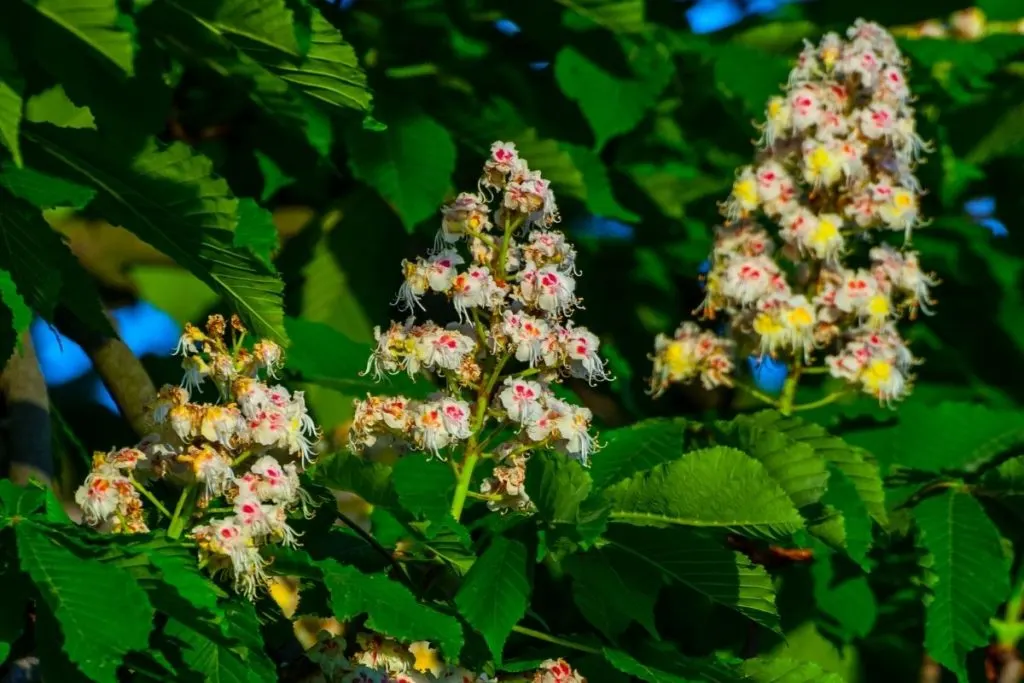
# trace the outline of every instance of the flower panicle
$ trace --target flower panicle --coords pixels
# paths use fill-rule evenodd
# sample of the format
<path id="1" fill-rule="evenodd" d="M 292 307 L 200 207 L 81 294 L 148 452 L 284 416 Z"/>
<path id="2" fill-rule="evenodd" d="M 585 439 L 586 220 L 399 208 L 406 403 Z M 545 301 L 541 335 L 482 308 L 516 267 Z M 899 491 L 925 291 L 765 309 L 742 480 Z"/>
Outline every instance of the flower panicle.
<path id="1" fill-rule="evenodd" d="M 307 657 L 320 668 L 326 681 L 332 683 L 496 683 L 502 679 L 446 663 L 436 648 L 428 640 L 404 644 L 392 638 L 373 633 L 361 632 L 355 635 L 354 643 L 323 629 L 318 635 L 316 643 L 306 652 Z M 586 683 L 586 679 L 563 659 L 550 659 L 542 662 L 528 679 L 533 683 Z M 517 674 L 514 680 L 523 681 L 523 674 Z"/>
<path id="2" fill-rule="evenodd" d="M 471 440 L 486 444 L 511 429 L 515 436 L 486 450 L 497 459 L 496 475 L 486 480 L 482 490 L 492 509 L 527 511 L 530 506 L 520 483 L 529 453 L 539 447 L 556 448 L 586 464 L 595 447 L 590 411 L 557 399 L 550 386 L 570 377 L 594 383 L 610 379 L 606 363 L 599 355 L 600 338 L 570 319 L 583 304 L 577 294 L 577 253 L 564 234 L 554 228 L 560 220 L 554 193 L 541 172 L 530 169 L 512 142 L 494 142 L 474 193 L 461 193 L 441 210 L 441 226 L 430 254 L 401 264 L 404 280 L 394 303 L 410 317 L 374 331 L 376 344 L 364 373 L 378 379 L 402 373 L 414 378 L 430 374 L 443 381 L 445 389 L 425 399 L 371 396 L 357 402 L 348 446 L 357 453 L 379 448 L 424 451 L 442 460 L 454 448 Z M 452 320 L 445 324 L 415 319 L 429 295 L 448 302 Z"/>
<path id="3" fill-rule="evenodd" d="M 656 338 L 651 392 L 658 396 L 671 384 L 699 380 L 706 389 L 730 385 L 734 354 L 775 357 L 810 366 L 822 354 L 828 371 L 887 404 L 905 397 L 911 386 L 909 351 L 896 330 L 896 322 L 932 312 L 931 288 L 939 282 L 921 269 L 918 254 L 909 247 L 913 230 L 923 224 L 918 207 L 922 190 L 913 170 L 930 147 L 917 133 L 905 62 L 892 35 L 875 23 L 858 19 L 844 36 L 828 33 L 816 45 L 806 41 L 782 95 L 769 99 L 755 163 L 738 170 L 729 198 L 720 205 L 725 224 L 717 228 L 704 282 L 705 298 L 697 312 L 705 319 L 719 321 L 718 334 L 700 331 L 693 323 L 683 323 L 672 340 L 663 334 Z M 864 338 L 884 333 L 888 351 L 864 361 Z M 892 232 L 903 234 L 904 245 L 896 248 L 884 240 Z"/>
<path id="4" fill-rule="evenodd" d="M 294 512 L 308 515 L 313 498 L 300 486 L 299 469 L 314 457 L 321 436 L 307 409 L 303 393 L 267 383 L 264 378 L 275 377 L 283 362 L 281 347 L 271 340 L 257 340 L 249 349 L 242 345 L 247 332 L 238 317 L 210 316 L 204 329 L 187 324 L 176 349 L 183 358 L 185 377 L 181 385 L 162 386 L 148 410 L 152 432 L 133 447 L 94 455 L 92 470 L 75 495 L 88 525 L 111 533 L 137 533 L 149 531 L 141 497 L 149 495 L 144 484 L 157 479 L 198 490 L 195 509 L 205 518 L 189 532 L 199 545 L 200 562 L 214 574 L 227 574 L 237 591 L 251 598 L 268 584 L 261 548 L 269 544 L 296 545 L 298 536 L 287 521 Z M 216 386 L 220 401 L 213 403 L 193 401 L 191 395 L 209 379 Z M 222 499 L 232 515 L 218 517 L 206 512 L 215 499 Z M 166 508 L 159 507 L 160 514 L 171 516 Z"/>

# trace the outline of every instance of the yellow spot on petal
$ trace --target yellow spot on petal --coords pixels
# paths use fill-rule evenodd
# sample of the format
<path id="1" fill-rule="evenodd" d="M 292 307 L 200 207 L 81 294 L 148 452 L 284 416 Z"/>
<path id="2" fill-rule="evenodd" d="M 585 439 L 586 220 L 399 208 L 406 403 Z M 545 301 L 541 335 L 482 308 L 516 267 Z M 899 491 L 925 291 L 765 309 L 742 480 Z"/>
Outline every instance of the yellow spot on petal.
<path id="1" fill-rule="evenodd" d="M 415 657 L 414 667 L 416 671 L 423 673 L 430 673 L 436 676 L 440 676 L 444 670 L 444 664 L 439 656 L 438 651 L 432 648 L 428 642 L 424 641 L 410 643 L 409 648 L 410 653 Z"/>
<path id="2" fill-rule="evenodd" d="M 664 361 L 670 372 L 674 376 L 685 376 L 692 372 L 695 368 L 694 358 L 688 351 L 683 343 L 677 341 L 669 344 L 664 351 Z"/>
<path id="3" fill-rule="evenodd" d="M 294 616 L 299 604 L 299 582 L 297 578 L 293 577 L 272 577 L 268 583 L 269 591 L 271 597 L 277 603 L 285 617 L 290 619 Z"/>
<path id="4" fill-rule="evenodd" d="M 733 188 L 733 195 L 744 205 L 751 206 L 756 206 L 758 202 L 757 188 L 754 180 L 747 178 L 735 182 Z"/>
<path id="5" fill-rule="evenodd" d="M 787 321 L 791 327 L 806 327 L 814 324 L 814 317 L 811 311 L 804 307 L 798 307 L 787 312 Z"/>
<path id="6" fill-rule="evenodd" d="M 303 616 L 293 622 L 293 630 L 297 639 L 304 649 L 308 650 L 317 644 L 317 635 L 322 631 L 326 631 L 333 636 L 342 636 L 345 630 L 344 625 L 333 617 L 323 618 L 312 616 Z"/>
<path id="7" fill-rule="evenodd" d="M 762 336 L 767 336 L 779 333 L 784 329 L 781 323 L 773 316 L 767 313 L 760 313 L 755 319 L 753 323 L 753 328 L 756 333 Z"/>

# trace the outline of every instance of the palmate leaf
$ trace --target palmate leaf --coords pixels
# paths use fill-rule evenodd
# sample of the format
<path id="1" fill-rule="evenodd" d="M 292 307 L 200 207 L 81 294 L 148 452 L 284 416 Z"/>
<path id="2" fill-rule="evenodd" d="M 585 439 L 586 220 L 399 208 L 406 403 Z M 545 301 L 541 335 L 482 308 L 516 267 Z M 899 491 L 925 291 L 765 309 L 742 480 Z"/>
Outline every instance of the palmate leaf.
<path id="1" fill-rule="evenodd" d="M 587 498 L 591 489 L 591 481 L 587 472 L 579 462 L 564 455 L 552 452 L 544 452 L 532 455 L 528 469 L 525 484 L 527 493 L 536 507 L 540 518 L 551 524 L 579 524 L 580 504 Z"/>
<path id="2" fill-rule="evenodd" d="M 625 651 L 604 648 L 603 654 L 608 663 L 617 670 L 648 683 L 737 683 L 745 679 L 734 667 L 710 657 L 701 659 L 682 656 L 677 654 L 670 655 L 660 654 L 655 662 L 649 657 L 644 657 L 642 662 Z"/>
<path id="3" fill-rule="evenodd" d="M 256 52 L 260 50 L 272 50 L 298 57 L 300 52 L 294 29 L 295 19 L 284 0 L 264 0 L 258 3 L 253 3 L 242 0 L 218 0 L 210 3 L 194 0 L 177 0 L 178 5 L 199 17 L 218 31 L 239 42 L 240 47 Z"/>
<path id="4" fill-rule="evenodd" d="M 283 322 L 282 282 L 273 271 L 249 253 L 232 247 L 238 219 L 238 204 L 224 180 L 213 176 L 211 161 L 180 142 L 164 147 L 150 139 L 141 150 L 129 150 L 118 146 L 118 141 L 91 131 L 72 131 L 41 125 L 26 133 L 32 144 L 34 164 L 100 190 L 92 206 L 113 224 L 124 226 L 203 280 L 229 303 L 256 334 L 287 343 Z"/>
<path id="5" fill-rule="evenodd" d="M 462 628 L 458 620 L 420 603 L 409 589 L 381 574 L 368 575 L 329 558 L 319 563 L 327 587 L 331 594 L 331 607 L 337 619 L 346 620 L 363 613 L 369 615 L 368 628 L 403 641 L 429 640 L 438 644 L 448 659 L 455 660 L 463 644 Z"/>
<path id="6" fill-rule="evenodd" d="M 407 231 L 411 233 L 419 222 L 436 214 L 449 189 L 456 158 L 456 148 L 450 133 L 434 119 L 421 112 L 412 112 L 386 118 L 388 129 L 382 132 L 373 132 L 353 127 L 348 130 L 349 166 L 354 176 L 376 190 L 392 207 L 401 219 Z"/>
<path id="7" fill-rule="evenodd" d="M 355 493 L 371 504 L 389 508 L 398 507 L 398 499 L 392 480 L 392 468 L 384 463 L 367 460 L 347 451 L 340 451 L 318 459 L 312 474 L 313 480 L 324 486 L 335 490 L 348 491 Z"/>
<path id="8" fill-rule="evenodd" d="M 790 441 L 808 445 L 830 464 L 841 470 L 852 483 L 872 518 L 884 527 L 887 522 L 887 514 L 884 501 L 883 485 L 878 465 L 866 452 L 829 433 L 820 426 L 797 417 L 786 417 L 774 410 L 766 410 L 751 416 L 751 423 L 763 428 L 780 432 Z"/>
<path id="9" fill-rule="evenodd" d="M 759 657 L 743 661 L 740 667 L 745 680 L 754 683 L 844 683 L 844 679 L 837 674 L 825 672 L 818 664 L 811 662 L 804 662 L 778 657 Z"/>
<path id="10" fill-rule="evenodd" d="M 23 570 L 35 585 L 47 610 L 56 618 L 64 639 L 63 650 L 82 672 L 98 683 L 113 683 L 117 680 L 116 671 L 125 655 L 134 650 L 146 650 L 153 623 L 154 612 L 142 590 L 123 569 L 91 558 L 82 558 L 56 540 L 57 535 L 32 522 L 23 521 L 15 526 L 18 556 Z"/>
<path id="11" fill-rule="evenodd" d="M 785 432 L 773 428 L 773 424 L 763 425 L 764 420 L 754 416 L 742 415 L 728 422 L 720 421 L 716 425 L 726 438 L 726 442 L 739 448 L 762 463 L 776 482 L 783 488 L 798 508 L 804 508 L 818 502 L 825 492 L 829 475 L 825 458 L 808 443 L 790 439 Z"/>
<path id="12" fill-rule="evenodd" d="M 56 176 L 43 173 L 27 167 L 19 168 L 8 162 L 0 162 L 0 186 L 15 196 L 23 199 L 39 209 L 49 209 L 57 207 L 66 207 L 80 210 L 86 207 L 96 195 L 96 191 L 92 188 L 77 184 Z"/>
<path id="13" fill-rule="evenodd" d="M 0 41 L 0 144 L 9 150 L 16 166 L 21 166 L 22 162 L 19 138 L 19 131 L 23 113 L 24 100 L 23 98 L 24 82 L 18 71 L 9 43 L 5 41 Z"/>
<path id="14" fill-rule="evenodd" d="M 989 621 L 1009 593 L 1009 563 L 1004 554 L 999 532 L 979 503 L 968 494 L 948 491 L 923 501 L 913 510 L 914 518 L 921 534 L 920 543 L 928 553 L 922 562 L 932 594 L 926 604 L 925 623 L 925 648 L 935 660 L 950 670 L 962 681 L 968 680 L 965 665 L 967 653 L 972 649 L 986 644 L 989 639 Z"/>
<path id="15" fill-rule="evenodd" d="M 637 33 L 643 31 L 645 27 L 645 0 L 574 0 L 570 2 L 559 0 L 562 4 L 567 6 L 569 10 L 590 21 L 613 32 L 626 33 Z"/>
<path id="16" fill-rule="evenodd" d="M 504 645 L 513 628 L 526 613 L 530 595 L 527 549 L 522 543 L 498 536 L 470 569 L 455 598 L 459 612 L 474 629 L 481 633 L 496 661 L 500 663 Z"/>
<path id="17" fill-rule="evenodd" d="M 775 593 L 771 578 L 762 567 L 754 564 L 744 555 L 726 547 L 722 539 L 685 529 L 621 528 L 610 529 L 606 536 L 613 546 L 630 556 L 635 564 L 648 564 L 667 579 L 683 584 L 718 604 L 734 610 L 772 630 L 779 630 L 779 618 L 775 603 Z"/>
<path id="18" fill-rule="evenodd" d="M 234 233 L 233 246 L 238 248 L 247 249 L 269 268 L 273 268 L 272 258 L 280 243 L 280 235 L 274 223 L 272 214 L 258 205 L 253 199 L 246 198 L 239 200 L 238 217 L 238 226 Z"/>
<path id="19" fill-rule="evenodd" d="M 803 527 L 803 520 L 786 493 L 771 477 L 764 465 L 739 450 L 726 447 L 715 447 L 691 452 L 676 460 L 640 473 L 606 490 L 605 495 L 611 504 L 611 521 L 643 525 L 665 526 L 670 525 L 717 528 L 766 539 L 778 539 L 786 537 Z"/>
<path id="20" fill-rule="evenodd" d="M 559 86 L 566 96 L 577 101 L 595 136 L 595 149 L 600 150 L 608 140 L 634 128 L 645 116 L 671 78 L 673 67 L 654 47 L 635 48 L 630 60 L 634 68 L 635 75 L 625 78 L 610 74 L 573 47 L 564 47 L 556 56 L 554 68 Z M 616 107 L 609 107 L 608 102 L 616 102 Z"/>
<path id="21" fill-rule="evenodd" d="M 170 641 L 177 654 L 193 675 L 200 676 L 208 683 L 270 683 L 277 680 L 276 667 L 263 651 L 258 621 L 254 610 L 250 604 L 228 603 L 227 607 L 226 630 L 236 642 L 212 639 L 173 618 L 169 619 L 163 633 Z"/>
<path id="22" fill-rule="evenodd" d="M 585 617 L 607 637 L 614 639 L 626 630 L 632 621 L 639 623 L 654 637 L 658 637 L 654 621 L 654 606 L 663 581 L 661 572 L 649 563 L 639 562 L 626 551 L 611 545 L 584 553 L 567 556 L 564 562 L 565 569 L 573 579 L 572 590 L 575 603 Z"/>
<path id="23" fill-rule="evenodd" d="M 34 312 L 47 319 L 51 319 L 57 303 L 64 303 L 77 318 L 96 332 L 106 335 L 113 335 L 110 322 L 103 310 L 95 285 L 64 243 L 60 235 L 44 221 L 38 209 L 11 195 L 0 186 L 0 268 L 8 270 L 25 302 Z"/>
<path id="24" fill-rule="evenodd" d="M 936 406 L 918 402 L 909 402 L 899 411 L 899 423 L 894 427 L 874 430 L 864 436 L 865 444 L 877 452 L 880 459 L 898 464 L 903 467 L 934 473 L 957 471 L 973 472 L 983 467 L 995 457 L 1024 442 L 1024 428 L 1019 411 L 994 409 L 984 405 L 964 402 L 946 401 Z"/>
<path id="25" fill-rule="evenodd" d="M 825 509 L 823 517 L 809 522 L 808 527 L 810 532 L 833 547 L 843 549 L 849 557 L 863 568 L 867 569 L 867 554 L 871 547 L 873 539 L 873 522 L 852 481 L 838 467 L 830 464 L 829 487 L 822 499 Z"/>
<path id="26" fill-rule="evenodd" d="M 645 420 L 629 426 L 605 432 L 602 437 L 605 442 L 599 458 L 595 458 L 589 473 L 596 489 L 601 489 L 616 483 L 641 471 L 678 458 L 684 451 L 688 421 L 679 418 Z"/>
<path id="27" fill-rule="evenodd" d="M 88 107 L 79 107 L 69 98 L 61 85 L 57 85 L 30 97 L 25 104 L 25 120 L 34 123 L 50 123 L 62 128 L 89 129 L 96 129 L 96 124 L 92 112 Z"/>
<path id="28" fill-rule="evenodd" d="M 127 75 L 133 75 L 133 48 L 131 35 L 126 27 L 130 26 L 131 18 L 119 12 L 117 0 L 34 0 L 30 2 L 26 1 L 38 17 L 40 26 L 45 31 L 57 32 L 74 41 L 78 48 L 98 55 Z M 34 40 L 45 40 L 48 34 L 42 31 Z"/>
<path id="29" fill-rule="evenodd" d="M 342 109 L 353 109 L 359 111 L 370 111 L 372 100 L 372 94 L 368 87 L 366 74 L 359 65 L 358 59 L 352 46 L 345 42 L 339 30 L 314 9 L 312 13 L 310 43 L 309 49 L 305 56 L 297 65 L 287 61 L 265 64 L 272 72 L 308 96 L 323 104 Z"/>
<path id="30" fill-rule="evenodd" d="M 444 463 L 420 453 L 414 453 L 403 456 L 392 466 L 392 483 L 399 500 L 403 507 L 414 514 L 421 515 L 429 521 L 442 521 L 449 518 L 453 523 L 450 512 L 450 502 L 455 483 L 451 468 Z"/>
<path id="31" fill-rule="evenodd" d="M 17 290 L 16 285 L 9 272 L 0 269 L 0 299 L 8 310 L 5 314 L 10 318 L 10 329 L 0 330 L 0 362 L 6 362 L 14 350 L 18 346 L 21 335 L 28 330 L 33 318 L 31 311 Z"/>

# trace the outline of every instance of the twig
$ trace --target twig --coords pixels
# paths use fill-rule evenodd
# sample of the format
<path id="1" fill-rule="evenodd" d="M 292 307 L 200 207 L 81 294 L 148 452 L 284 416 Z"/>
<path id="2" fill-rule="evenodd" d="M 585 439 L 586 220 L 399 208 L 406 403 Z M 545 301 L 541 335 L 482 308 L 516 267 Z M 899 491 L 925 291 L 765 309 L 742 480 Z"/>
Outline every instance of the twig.
<path id="1" fill-rule="evenodd" d="M 942 668 L 933 658 L 926 654 L 923 658 L 919 679 L 920 683 L 941 683 L 942 673 Z"/>
<path id="2" fill-rule="evenodd" d="M 547 634 L 543 632 L 516 625 L 512 628 L 513 632 L 547 642 L 590 654 L 601 654 L 601 650 L 568 640 Z"/>

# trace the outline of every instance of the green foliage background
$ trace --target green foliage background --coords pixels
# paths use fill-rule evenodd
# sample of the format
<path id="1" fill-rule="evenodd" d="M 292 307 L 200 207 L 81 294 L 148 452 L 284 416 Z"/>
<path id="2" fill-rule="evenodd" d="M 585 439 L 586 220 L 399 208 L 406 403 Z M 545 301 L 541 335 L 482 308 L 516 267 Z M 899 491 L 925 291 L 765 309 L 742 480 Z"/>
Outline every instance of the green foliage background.
<path id="1" fill-rule="evenodd" d="M 942 278 L 937 314 L 913 325 L 912 347 L 924 360 L 914 394 L 895 413 L 861 400 L 827 406 L 803 421 L 757 412 L 729 392 L 676 391 L 655 404 L 643 393 L 653 335 L 671 331 L 701 300 L 696 275 L 736 167 L 748 161 L 765 99 L 777 92 L 803 39 L 842 29 L 859 16 L 894 27 L 963 9 L 954 3 L 810 2 L 705 38 L 688 32 L 678 2 L 606 1 L 379 0 L 346 11 L 301 0 L 5 0 L 0 35 L 0 292 L 4 305 L 3 354 L 7 358 L 35 315 L 109 334 L 101 296 L 112 298 L 104 269 L 68 250 L 99 224 L 121 226 L 178 264 L 175 269 L 128 262 L 130 289 L 186 322 L 213 310 L 235 310 L 259 333 L 287 344 L 289 380 L 309 388 L 312 408 L 329 432 L 351 417 L 351 399 L 373 389 L 362 371 L 375 324 L 386 325 L 403 258 L 422 253 L 434 237 L 441 203 L 473 184 L 491 140 L 509 140 L 554 184 L 568 232 L 588 213 L 633 225 L 633 240 L 579 236 L 583 323 L 599 335 L 617 381 L 601 390 L 569 385 L 595 412 L 607 444 L 588 473 L 554 456 L 531 464 L 528 488 L 539 509 L 537 529 L 480 515 L 465 527 L 449 518 L 422 462 L 370 465 L 333 453 L 314 472 L 319 484 L 358 492 L 374 504 L 377 539 L 387 547 L 413 530 L 419 551 L 442 567 L 448 582 L 424 597 L 384 575 L 379 559 L 358 536 L 332 529 L 280 564 L 311 583 L 338 617 L 369 613 L 370 626 L 403 639 L 430 638 L 448 655 L 521 667 L 549 655 L 514 627 L 577 635 L 591 653 L 573 661 L 592 681 L 905 680 L 916 676 L 925 652 L 960 680 L 981 680 L 985 644 L 1016 641 L 1015 625 L 989 625 L 1020 582 L 1024 433 L 1024 35 L 997 35 L 973 42 L 902 38 L 923 136 L 936 147 L 920 174 L 930 224 L 913 237 L 924 265 Z M 103 541 L 69 529 L 43 494 L 3 489 L 5 592 L 0 640 L 17 648 L 16 614 L 35 599 L 44 673 L 56 680 L 112 681 L 122 662 L 143 678 L 272 681 L 282 635 L 264 610 L 231 600 L 197 575 L 186 553 L 159 540 Z M 80 477 L 88 450 L 132 441 L 121 421 L 60 402 L 55 401 L 56 449 Z M 726 534 L 815 552 L 813 563 L 763 564 L 723 545 Z M 965 198 L 991 194 L 1010 233 L 998 239 L 962 213 Z M 1020 19 L 1018 2 L 991 0 L 979 4 L 992 20 Z M 156 381 L 178 381 L 173 361 L 146 362 Z M 517 21 L 523 34 L 509 38 L 492 29 L 501 16 Z M 154 610 L 169 618 L 153 631 Z"/>

